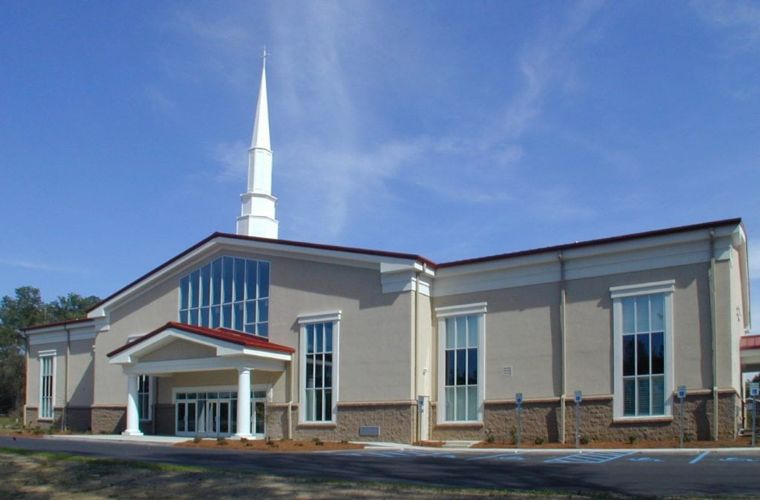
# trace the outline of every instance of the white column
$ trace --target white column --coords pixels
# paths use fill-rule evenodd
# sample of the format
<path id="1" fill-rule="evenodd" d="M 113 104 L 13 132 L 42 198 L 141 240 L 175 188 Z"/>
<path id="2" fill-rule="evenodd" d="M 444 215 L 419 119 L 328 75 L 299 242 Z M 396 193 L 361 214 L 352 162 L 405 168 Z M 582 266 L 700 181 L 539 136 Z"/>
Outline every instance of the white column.
<path id="1" fill-rule="evenodd" d="M 143 435 L 139 428 L 138 397 L 138 376 L 134 374 L 128 374 L 128 386 L 127 409 L 126 415 L 127 419 L 127 424 L 126 429 L 122 434 L 124 435 L 139 436 Z"/>
<path id="2" fill-rule="evenodd" d="M 251 384 L 251 368 L 238 368 L 238 376 L 237 415 L 237 427 L 235 436 L 239 438 L 251 438 L 251 402 L 250 398 Z"/>

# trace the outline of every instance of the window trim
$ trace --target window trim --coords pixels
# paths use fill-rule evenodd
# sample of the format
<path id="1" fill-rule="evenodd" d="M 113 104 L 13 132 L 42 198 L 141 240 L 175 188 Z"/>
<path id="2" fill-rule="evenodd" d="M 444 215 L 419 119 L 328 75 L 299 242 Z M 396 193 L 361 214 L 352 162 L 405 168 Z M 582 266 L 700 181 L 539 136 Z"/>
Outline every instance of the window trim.
<path id="1" fill-rule="evenodd" d="M 476 424 L 482 424 L 484 420 L 484 408 L 486 379 L 485 372 L 485 359 L 487 302 L 441 307 L 435 309 L 437 321 L 438 351 L 437 360 L 438 360 L 437 379 L 438 385 L 436 421 L 438 425 L 461 425 L 466 426 Z M 478 333 L 478 403 L 477 420 L 460 420 L 450 421 L 445 419 L 445 323 L 448 318 L 460 316 L 471 316 L 473 315 L 480 316 L 480 322 L 481 326 Z"/>
<path id="2" fill-rule="evenodd" d="M 337 423 L 337 416 L 340 380 L 339 375 L 341 310 L 323 312 L 298 315 L 297 320 L 299 327 L 299 397 L 298 425 L 305 426 L 316 426 L 333 425 Z M 333 398 L 331 416 L 331 420 L 313 421 L 306 420 L 306 326 L 320 323 L 333 323 L 333 329 L 333 365 L 332 384 Z"/>
<path id="3" fill-rule="evenodd" d="M 674 374 L 674 312 L 673 299 L 675 288 L 675 280 L 663 281 L 621 286 L 610 287 L 610 295 L 612 300 L 613 330 L 613 417 L 614 421 L 650 421 L 654 419 L 663 419 L 672 418 L 673 412 L 673 394 L 675 389 Z M 664 383 L 663 392 L 665 396 L 663 415 L 640 415 L 634 416 L 624 415 L 623 360 L 623 320 L 622 299 L 644 295 L 662 295 L 664 307 L 664 348 L 665 352 Z"/>
<path id="4" fill-rule="evenodd" d="M 55 350 L 38 351 L 39 375 L 39 402 L 37 420 L 40 421 L 53 421 L 55 417 L 56 375 L 56 365 L 57 351 Z M 43 396 L 43 379 L 42 360 L 47 358 L 51 359 L 51 373 L 52 381 L 51 385 L 50 404 L 51 416 L 42 416 L 42 410 L 43 406 L 42 402 Z"/>

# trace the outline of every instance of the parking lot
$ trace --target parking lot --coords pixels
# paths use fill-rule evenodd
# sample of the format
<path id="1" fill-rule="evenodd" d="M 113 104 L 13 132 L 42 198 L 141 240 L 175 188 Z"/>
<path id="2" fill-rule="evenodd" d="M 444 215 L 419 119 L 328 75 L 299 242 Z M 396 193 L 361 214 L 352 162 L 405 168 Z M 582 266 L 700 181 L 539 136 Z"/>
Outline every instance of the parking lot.
<path id="1" fill-rule="evenodd" d="M 217 468 L 249 474 L 261 473 L 321 479 L 399 483 L 444 487 L 494 488 L 513 490 L 549 490 L 569 493 L 582 492 L 640 496 L 745 495 L 756 496 L 760 488 L 757 478 L 760 471 L 760 449 L 688 450 L 496 450 L 401 448 L 369 448 L 361 450 L 302 453 L 251 452 L 216 449 L 191 449 L 160 445 L 50 439 L 19 438 L 15 441 L 0 436 L 0 448 L 19 448 L 43 451 L 58 451 L 90 456 Z"/>

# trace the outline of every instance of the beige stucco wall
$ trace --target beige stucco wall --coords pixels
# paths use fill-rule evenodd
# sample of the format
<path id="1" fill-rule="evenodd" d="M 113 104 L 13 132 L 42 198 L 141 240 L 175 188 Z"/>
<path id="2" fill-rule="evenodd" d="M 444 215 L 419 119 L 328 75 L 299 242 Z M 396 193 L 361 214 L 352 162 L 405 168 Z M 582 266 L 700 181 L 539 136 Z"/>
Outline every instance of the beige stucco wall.
<path id="1" fill-rule="evenodd" d="M 96 374 L 98 381 L 95 391 L 95 404 L 126 404 L 126 379 L 121 366 L 111 365 L 105 354 L 124 344 L 130 336 L 145 334 L 169 321 L 177 321 L 179 279 L 189 271 L 221 255 L 228 255 L 267 260 L 271 263 L 269 321 L 270 341 L 299 349 L 298 315 L 335 311 L 341 310 L 339 378 L 340 401 L 408 400 L 412 398 L 411 335 L 412 294 L 408 292 L 382 294 L 379 270 L 301 260 L 258 253 L 218 252 L 177 271 L 158 285 L 110 311 L 111 329 L 98 335 L 97 343 Z M 293 378 L 283 376 L 275 385 L 274 392 L 277 402 L 298 401 L 298 355 L 296 351 L 293 366 Z"/>
<path id="2" fill-rule="evenodd" d="M 613 338 L 610 287 L 675 280 L 674 308 L 674 368 L 676 385 L 685 384 L 691 389 L 711 387 L 711 334 L 710 330 L 708 264 L 695 264 L 654 270 L 619 274 L 567 281 L 566 331 L 567 359 L 567 389 L 570 394 L 578 388 L 588 395 L 608 395 L 613 393 Z M 434 298 L 434 307 L 486 302 L 486 400 L 512 400 L 516 392 L 522 392 L 526 398 L 559 396 L 561 392 L 561 342 L 559 330 L 559 313 L 560 291 L 558 283 L 546 284 Z M 505 376 L 503 369 L 512 366 L 512 377 Z"/>
<path id="3" fill-rule="evenodd" d="M 183 340 L 176 340 L 160 348 L 139 357 L 139 361 L 145 362 L 188 359 L 207 358 L 215 356 L 216 352 L 215 348 Z"/>
<path id="4" fill-rule="evenodd" d="M 69 354 L 68 379 L 68 387 L 66 387 L 66 342 L 58 342 L 33 346 L 30 346 L 27 374 L 26 406 L 38 407 L 40 394 L 40 369 L 39 356 L 40 352 L 55 351 L 56 355 L 54 366 L 55 373 L 54 402 L 55 407 L 65 406 L 66 394 L 68 394 L 69 406 L 88 406 L 92 404 L 93 386 L 93 340 L 79 340 L 71 342 Z"/>

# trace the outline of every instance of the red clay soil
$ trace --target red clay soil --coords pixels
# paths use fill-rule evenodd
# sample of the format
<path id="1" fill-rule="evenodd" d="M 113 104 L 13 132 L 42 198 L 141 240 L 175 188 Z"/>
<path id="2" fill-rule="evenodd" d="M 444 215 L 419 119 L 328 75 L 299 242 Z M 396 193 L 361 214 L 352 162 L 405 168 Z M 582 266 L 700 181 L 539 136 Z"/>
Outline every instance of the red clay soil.
<path id="1" fill-rule="evenodd" d="M 198 441 L 190 440 L 175 444 L 176 447 L 227 449 L 250 451 L 289 452 L 303 452 L 333 450 L 363 449 L 365 445 L 344 442 L 316 441 L 272 440 L 271 441 L 263 440 L 202 439 Z"/>
<path id="2" fill-rule="evenodd" d="M 581 444 L 580 449 L 647 449 L 670 448 L 679 448 L 679 439 L 669 440 L 638 440 L 633 443 L 620 441 L 592 441 L 587 444 Z M 713 448 L 736 447 L 751 447 L 751 437 L 745 436 L 734 439 L 724 439 L 716 441 L 684 441 L 684 448 Z M 574 438 L 569 438 L 567 443 L 545 442 L 539 445 L 532 442 L 522 442 L 520 448 L 533 449 L 552 448 L 571 449 L 575 448 Z M 518 447 L 512 442 L 496 441 L 491 443 L 483 441 L 473 444 L 472 448 L 503 448 L 514 449 Z"/>

